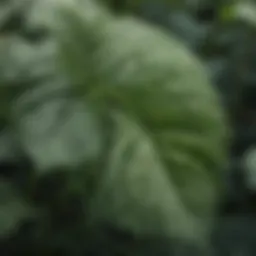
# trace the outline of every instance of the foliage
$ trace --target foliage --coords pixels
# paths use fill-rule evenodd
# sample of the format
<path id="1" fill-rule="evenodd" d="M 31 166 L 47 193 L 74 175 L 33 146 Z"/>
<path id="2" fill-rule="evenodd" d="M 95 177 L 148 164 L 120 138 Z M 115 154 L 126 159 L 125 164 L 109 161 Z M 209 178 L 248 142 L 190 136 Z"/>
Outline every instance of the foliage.
<path id="1" fill-rule="evenodd" d="M 246 53 L 238 52 L 244 40 L 254 43 L 253 23 L 233 19 L 224 20 L 221 11 L 234 10 L 216 4 L 219 15 L 212 21 L 204 21 L 194 7 L 185 3 L 177 10 L 166 2 L 172 17 L 167 24 L 152 24 L 135 17 L 111 14 L 104 6 L 90 1 L 46 1 L 21 2 L 0 15 L 0 22 L 4 37 L 1 43 L 0 91 L 2 136 L 0 152 L 3 197 L 0 205 L 3 215 L 0 229 L 8 255 L 30 254 L 55 255 L 107 255 L 151 255 L 168 255 L 187 246 L 205 247 L 214 217 L 221 187 L 222 168 L 225 163 L 227 131 L 225 118 L 215 91 L 208 79 L 205 69 L 194 53 L 211 68 L 210 73 L 221 89 L 233 123 L 241 100 L 240 85 L 244 84 L 250 88 L 253 83 L 245 73 L 252 68 L 250 58 L 253 47 L 246 47 Z M 143 7 L 151 5 L 142 3 L 133 14 L 143 17 Z M 19 26 L 12 25 L 13 13 L 18 14 L 21 21 Z M 187 19 L 194 26 L 194 30 L 180 24 Z M 182 40 L 186 40 L 190 50 L 183 46 Z M 246 67 L 237 68 L 239 63 L 243 63 Z M 208 6 L 210 1 L 206 2 L 201 6 Z M 233 71 L 234 77 L 227 76 Z"/>

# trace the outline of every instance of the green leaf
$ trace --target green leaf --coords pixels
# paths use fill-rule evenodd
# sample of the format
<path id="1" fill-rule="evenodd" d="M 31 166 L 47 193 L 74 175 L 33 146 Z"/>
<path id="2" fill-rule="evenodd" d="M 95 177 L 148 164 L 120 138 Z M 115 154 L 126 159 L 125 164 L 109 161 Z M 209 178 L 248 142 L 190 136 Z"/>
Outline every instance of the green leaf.
<path id="1" fill-rule="evenodd" d="M 18 143 L 35 165 L 38 171 L 43 174 L 48 169 L 64 166 L 66 168 L 76 165 L 91 158 L 95 158 L 101 145 L 101 138 L 98 121 L 90 109 L 90 106 L 86 107 L 73 99 L 69 92 L 69 80 L 56 66 L 56 43 L 51 33 L 52 25 L 55 21 L 53 11 L 56 4 L 54 1 L 35 1 L 29 8 L 24 21 L 21 25 L 22 29 L 21 33 L 4 41 L 1 47 L 0 57 L 2 61 L 0 67 L 0 101 L 2 106 L 0 114 L 5 120 L 8 125 L 13 126 L 18 138 Z M 32 33 L 43 28 L 47 32 L 43 40 L 35 43 L 23 37 L 23 33 Z"/>
<path id="2" fill-rule="evenodd" d="M 225 5 L 222 9 L 221 12 L 221 16 L 223 20 L 230 21 L 241 21 L 245 23 L 254 28 L 256 27 L 256 6 L 255 2 L 248 0 L 244 0 L 246 1 L 235 1 L 235 3 L 229 5 Z"/>
<path id="3" fill-rule="evenodd" d="M 16 129 L 19 136 L 21 145 L 25 151 L 31 158 L 39 174 L 44 174 L 48 171 L 55 168 L 69 168 L 77 166 L 88 161 L 92 161 L 98 158 L 101 151 L 102 141 L 101 124 L 97 117 L 90 108 L 72 99 L 64 96 L 60 93 L 55 94 L 44 97 L 42 90 L 36 93 L 36 88 L 33 94 L 30 90 L 24 94 L 16 104 L 13 111 Z M 57 86 L 54 82 L 51 86 Z"/>
<path id="4" fill-rule="evenodd" d="M 114 119 L 116 122 L 116 132 L 114 138 L 114 144 L 109 154 L 108 164 L 102 175 L 99 188 L 93 200 L 90 208 L 92 221 L 104 220 L 125 230 L 129 230 L 139 237 L 143 235 L 160 235 L 174 236 L 178 238 L 196 240 L 201 238 L 194 232 L 196 228 L 200 234 L 202 228 L 190 214 L 180 199 L 175 185 L 172 180 L 168 180 L 167 171 L 155 149 L 152 142 L 145 132 L 132 120 L 119 113 L 114 113 Z"/>
<path id="5" fill-rule="evenodd" d="M 55 58 L 56 46 L 52 39 L 50 38 L 40 44 L 32 44 L 20 37 L 14 37 L 3 39 L 3 43 L 1 46 L 0 57 L 1 61 L 0 68 L 0 118 L 4 120 L 7 125 L 10 121 L 9 118 L 13 102 L 16 102 L 25 91 L 33 89 L 36 84 L 46 83 L 47 84 L 58 75 L 55 69 Z M 67 82 L 63 77 L 61 82 L 57 81 L 54 88 L 49 87 L 53 90 L 58 90 L 67 88 Z M 44 94 L 49 92 L 46 91 Z"/>
<path id="6" fill-rule="evenodd" d="M 157 29 L 132 18 L 115 18 L 102 11 L 88 19 L 91 8 L 86 9 L 87 14 L 80 10 L 75 1 L 70 4 L 61 6 L 57 14 L 61 21 L 61 28 L 57 28 L 60 53 L 60 64 L 73 80 L 74 90 L 78 95 L 83 96 L 85 102 L 91 102 L 91 106 L 100 110 L 107 116 L 111 116 L 115 126 L 114 143 L 109 147 L 107 167 L 101 170 L 100 183 L 96 197 L 92 200 L 91 215 L 95 221 L 105 219 L 118 226 L 128 229 L 142 236 L 149 233 L 161 233 L 171 237 L 182 237 L 203 240 L 213 217 L 219 191 L 219 170 L 225 161 L 227 134 L 225 118 L 219 105 L 219 101 L 199 61 L 173 36 L 169 37 Z"/>

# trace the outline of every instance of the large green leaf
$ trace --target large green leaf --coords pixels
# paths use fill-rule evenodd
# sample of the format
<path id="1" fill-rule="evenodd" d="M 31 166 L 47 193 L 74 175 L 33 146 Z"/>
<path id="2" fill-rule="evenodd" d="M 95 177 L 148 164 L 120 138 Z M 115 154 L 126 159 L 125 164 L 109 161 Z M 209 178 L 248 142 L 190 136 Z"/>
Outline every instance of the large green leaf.
<path id="1" fill-rule="evenodd" d="M 109 222 L 114 226 L 134 232 L 139 237 L 143 235 L 161 236 L 166 235 L 182 239 L 197 240 L 202 228 L 186 209 L 186 207 L 181 201 L 172 180 L 168 179 L 166 169 L 158 155 L 151 141 L 143 129 L 130 119 L 119 113 L 114 113 L 114 119 L 117 125 L 114 140 L 114 144 L 111 148 L 106 169 L 102 170 L 102 176 L 100 179 L 99 188 L 93 200 L 90 208 L 92 221 L 97 221 L 101 220 Z M 198 233 L 195 233 L 196 228 Z"/>
<path id="2" fill-rule="evenodd" d="M 91 209 L 93 218 L 105 219 L 140 234 L 160 232 L 171 237 L 176 236 L 190 237 L 191 239 L 202 238 L 214 211 L 218 192 L 218 171 L 225 158 L 227 133 L 224 118 L 217 98 L 199 61 L 175 39 L 166 35 L 157 29 L 131 18 L 114 18 L 89 1 L 86 10 L 81 10 L 76 2 L 72 1 L 67 4 L 61 4 L 57 14 L 60 20 L 57 29 L 61 63 L 75 84 L 74 91 L 93 107 L 112 117 L 116 127 L 115 140 L 109 148 L 110 152 L 107 167 L 101 170 L 102 175 L 99 190 Z"/>

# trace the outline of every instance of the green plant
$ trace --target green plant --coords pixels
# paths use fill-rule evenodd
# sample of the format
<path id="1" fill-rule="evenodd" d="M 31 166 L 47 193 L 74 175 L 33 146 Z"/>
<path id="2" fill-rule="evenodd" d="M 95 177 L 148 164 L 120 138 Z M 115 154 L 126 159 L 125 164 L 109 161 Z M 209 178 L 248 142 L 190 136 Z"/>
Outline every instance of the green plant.
<path id="1" fill-rule="evenodd" d="M 54 41 L 55 59 L 51 75 L 44 79 L 44 75 L 19 85 L 19 100 L 13 96 L 14 88 L 2 81 L 1 90 L 12 97 L 13 101 L 8 100 L 5 105 L 9 114 L 4 116 L 7 127 L 17 135 L 16 143 L 22 155 L 29 159 L 31 171 L 26 181 L 24 195 L 31 205 L 35 223 L 32 233 L 38 240 L 35 244 L 40 244 L 40 240 L 53 240 L 43 245 L 41 251 L 42 255 L 49 254 L 53 248 L 62 248 L 73 242 L 84 241 L 93 234 L 98 227 L 105 224 L 132 234 L 138 239 L 145 237 L 164 237 L 170 240 L 184 240 L 203 248 L 207 246 L 210 229 L 221 189 L 220 170 L 225 162 L 227 146 L 227 129 L 225 118 L 217 97 L 200 62 L 173 36 L 169 36 L 157 28 L 130 17 L 114 17 L 108 10 L 92 1 L 87 0 L 82 2 L 74 1 L 60 1 L 51 5 L 50 11 L 44 19 L 52 18 L 53 22 L 49 28 Z M 1 204 L 0 207 L 13 218 L 14 223 L 5 228 L 4 233 L 10 235 L 13 231 L 13 227 L 20 221 L 24 221 L 24 216 L 18 218 Z M 74 246 L 76 253 L 71 245 L 66 254 L 83 255 L 78 246 Z M 80 238 L 82 232 L 89 234 L 87 238 Z M 52 234 L 57 234 L 57 245 L 52 243 L 56 237 Z M 7 193 L 4 200 L 13 200 Z"/>

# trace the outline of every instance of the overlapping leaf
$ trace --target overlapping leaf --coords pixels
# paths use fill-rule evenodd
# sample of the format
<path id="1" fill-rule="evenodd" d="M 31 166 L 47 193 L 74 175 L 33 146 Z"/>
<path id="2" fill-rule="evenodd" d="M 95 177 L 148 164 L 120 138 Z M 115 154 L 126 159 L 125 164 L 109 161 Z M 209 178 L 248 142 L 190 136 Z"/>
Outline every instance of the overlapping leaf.
<path id="1" fill-rule="evenodd" d="M 167 36 L 153 27 L 150 27 L 131 18 L 115 19 L 99 9 L 90 2 L 87 9 L 81 12 L 74 1 L 61 6 L 58 14 L 61 21 L 58 25 L 58 37 L 62 64 L 76 85 L 75 90 L 86 102 L 91 102 L 93 107 L 112 117 L 116 127 L 115 141 L 109 148 L 110 152 L 107 167 L 99 171 L 101 184 L 91 209 L 93 218 L 105 219 L 140 234 L 162 232 L 169 236 L 187 236 L 192 239 L 196 238 L 195 229 L 199 232 L 212 216 L 218 187 L 216 182 L 217 172 L 225 155 L 225 142 L 226 131 L 224 119 L 218 105 L 218 101 L 199 62 L 176 40 Z"/>

